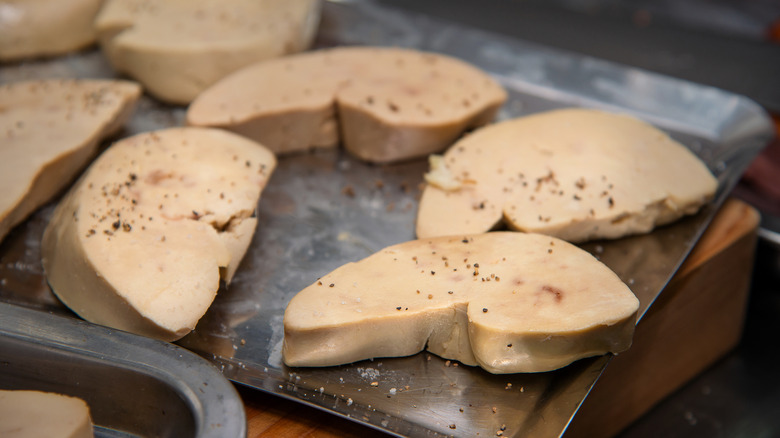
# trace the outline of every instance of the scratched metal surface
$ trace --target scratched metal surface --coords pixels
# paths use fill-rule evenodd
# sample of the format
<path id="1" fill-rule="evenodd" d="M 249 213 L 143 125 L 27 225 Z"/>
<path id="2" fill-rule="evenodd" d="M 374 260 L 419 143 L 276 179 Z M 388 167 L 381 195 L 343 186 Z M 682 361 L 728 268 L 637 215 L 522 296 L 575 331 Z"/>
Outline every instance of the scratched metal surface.
<path id="1" fill-rule="evenodd" d="M 556 372 L 499 376 L 446 361 L 424 352 L 407 358 L 378 359 L 338 367 L 290 370 L 281 362 L 282 318 L 285 305 L 297 291 L 344 263 L 361 259 L 384 247 L 414 238 L 414 222 L 426 160 L 380 166 L 363 164 L 336 149 L 282 157 L 258 207 L 259 224 L 254 240 L 230 288 L 221 290 L 214 304 L 193 333 L 178 342 L 215 363 L 230 380 L 305 403 L 399 436 L 460 436 L 493 435 L 503 427 L 503 436 L 560 436 L 610 358 L 606 356 L 582 360 Z M 414 47 L 453 55 L 483 67 L 506 86 L 511 96 L 500 115 L 501 119 L 566 106 L 587 106 L 630 113 L 663 128 L 701 157 L 719 178 L 717 198 L 697 215 L 647 235 L 583 245 L 620 275 L 640 299 L 642 315 L 661 291 L 749 163 L 772 134 L 768 118 L 752 101 L 726 92 L 540 46 L 381 7 L 369 1 L 339 2 L 326 2 L 317 46 L 368 44 Z M 49 205 L 16 230 L 0 246 L 0 300 L 55 313 L 70 314 L 48 291 L 39 261 L 39 239 L 51 210 Z M 1 82 L 33 77 L 114 77 L 99 52 L 90 51 L 56 60 L 0 67 Z M 123 135 L 182 124 L 184 110 L 145 98 Z"/>

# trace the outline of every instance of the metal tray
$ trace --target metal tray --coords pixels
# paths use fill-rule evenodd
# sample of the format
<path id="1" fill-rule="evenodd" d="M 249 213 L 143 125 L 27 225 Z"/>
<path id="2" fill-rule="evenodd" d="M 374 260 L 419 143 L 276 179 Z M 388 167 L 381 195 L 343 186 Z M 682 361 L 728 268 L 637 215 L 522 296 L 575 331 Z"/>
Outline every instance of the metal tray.
<path id="1" fill-rule="evenodd" d="M 246 422 L 242 402 L 235 389 L 219 372 L 195 354 L 177 346 L 91 324 L 71 317 L 63 317 L 0 302 L 0 388 L 34 390 L 66 394 L 84 399 L 90 407 L 96 437 L 158 437 L 241 438 L 246 436 Z"/>
<path id="2" fill-rule="evenodd" d="M 342 264 L 362 258 L 386 246 L 414 238 L 414 221 L 426 160 L 380 166 L 363 164 L 337 149 L 282 157 L 258 207 L 259 225 L 252 245 L 230 287 L 220 291 L 215 303 L 193 332 L 178 343 L 210 360 L 232 381 L 326 410 L 397 436 L 462 436 L 493 435 L 503 427 L 503 436 L 560 436 L 611 357 L 607 356 L 584 359 L 553 373 L 496 375 L 438 358 L 425 352 L 406 358 L 384 358 L 331 368 L 289 369 L 281 363 L 282 319 L 285 306 L 296 292 Z M 412 47 L 449 54 L 471 62 L 492 73 L 511 94 L 499 118 L 507 118 L 565 106 L 586 106 L 633 114 L 664 129 L 702 158 L 718 178 L 719 188 L 715 200 L 700 213 L 646 235 L 582 245 L 614 270 L 640 298 L 642 316 L 689 252 L 746 167 L 773 134 L 769 119 L 754 102 L 727 92 L 443 22 L 423 16 L 392 10 L 369 1 L 339 2 L 325 2 L 317 46 L 364 44 Z M 49 205 L 19 227 L 0 246 L 0 300 L 72 316 L 50 293 L 43 277 L 38 252 L 40 236 L 52 209 Z M 34 77 L 115 77 L 96 50 L 52 61 L 0 68 L 0 81 Z M 124 134 L 182 124 L 184 108 L 164 106 L 146 97 Z"/>

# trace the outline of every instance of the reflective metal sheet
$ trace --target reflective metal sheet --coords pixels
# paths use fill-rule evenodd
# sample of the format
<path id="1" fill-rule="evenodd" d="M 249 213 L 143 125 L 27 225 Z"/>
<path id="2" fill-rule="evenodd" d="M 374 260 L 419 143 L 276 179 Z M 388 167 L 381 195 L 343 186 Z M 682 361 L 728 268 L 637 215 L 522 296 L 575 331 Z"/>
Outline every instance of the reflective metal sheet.
<path id="1" fill-rule="evenodd" d="M 344 263 L 361 259 L 384 247 L 414 238 L 414 221 L 426 160 L 390 165 L 366 165 L 336 149 L 282 157 L 258 207 L 259 224 L 252 246 L 229 288 L 224 288 L 195 331 L 178 343 L 211 359 L 230 380 L 324 409 L 399 436 L 486 436 L 501 430 L 504 436 L 559 436 L 610 359 L 606 356 L 582 360 L 553 373 L 494 375 L 424 353 L 404 358 L 378 359 L 337 367 L 305 369 L 288 369 L 281 362 L 282 318 L 285 305 L 296 292 Z M 326 2 L 317 45 L 324 46 L 362 44 L 414 47 L 453 55 L 485 68 L 507 87 L 511 96 L 500 116 L 505 118 L 566 106 L 586 106 L 630 113 L 666 130 L 700 156 L 719 178 L 717 199 L 697 215 L 642 236 L 582 245 L 618 273 L 640 298 L 642 315 L 662 290 L 748 164 L 772 133 L 767 117 L 754 102 L 726 92 L 617 65 L 381 7 L 372 2 Z M 38 250 L 40 235 L 50 212 L 48 207 L 16 230 L 0 247 L 0 299 L 68 314 L 50 294 L 41 275 Z M 89 52 L 64 59 L 0 69 L 0 80 L 6 81 L 32 75 L 113 76 L 98 52 Z M 146 97 L 125 134 L 182 123 L 183 108 L 163 106 Z"/>

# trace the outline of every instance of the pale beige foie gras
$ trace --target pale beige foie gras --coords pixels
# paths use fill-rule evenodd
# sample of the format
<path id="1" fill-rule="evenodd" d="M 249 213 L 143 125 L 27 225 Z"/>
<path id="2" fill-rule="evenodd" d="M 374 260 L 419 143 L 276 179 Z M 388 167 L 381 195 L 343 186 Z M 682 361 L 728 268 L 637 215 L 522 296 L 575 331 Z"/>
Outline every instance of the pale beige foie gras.
<path id="1" fill-rule="evenodd" d="M 191 105 L 186 116 L 190 125 L 221 127 L 241 134 L 265 144 L 279 154 L 319 147 L 335 147 L 340 141 L 350 153 L 366 161 L 382 163 L 424 156 L 444 149 L 467 129 L 483 125 L 491 121 L 507 97 L 503 88 L 486 73 L 471 65 L 452 57 L 408 49 L 373 47 L 344 47 L 306 53 L 258 63 L 232 74 L 203 92 Z"/>
<path id="2" fill-rule="evenodd" d="M 0 436 L 7 438 L 90 438 L 94 436 L 92 421 L 89 408 L 85 401 L 79 398 L 56 393 L 27 390 L 0 390 Z"/>
<path id="3" fill-rule="evenodd" d="M 276 165 L 273 153 L 257 143 L 225 131 L 203 128 L 172 128 L 133 136 L 115 143 L 96 160 L 58 206 L 43 235 L 42 254 L 45 273 L 54 293 L 77 314 L 89 321 L 168 341 L 176 340 L 191 331 L 213 301 L 222 278 L 229 283 L 250 243 L 257 221 L 253 215 L 261 193 Z"/>
<path id="4" fill-rule="evenodd" d="M 18 82 L 0 86 L 0 186 L 0 241 L 14 227 L 67 186 L 96 154 L 100 141 L 119 130 L 132 114 L 141 91 L 137 84 L 124 81 L 94 80 L 43 80 Z"/>
<path id="5" fill-rule="evenodd" d="M 5 0 L 0 3 L 0 61 L 9 61 L 35 57 L 60 55 L 83 48 L 96 42 L 96 34 L 91 24 L 100 9 L 103 0 Z"/>
<path id="6" fill-rule="evenodd" d="M 326 275 L 294 296 L 284 314 L 284 362 L 290 366 L 331 366 L 370 358 L 412 355 L 424 349 L 445 358 L 479 366 L 492 373 L 542 372 L 559 368 L 584 357 L 626 350 L 631 344 L 639 301 L 613 272 L 586 252 L 562 240 L 536 234 L 494 232 L 479 235 L 434 238 L 407 242 L 386 248 L 358 262 L 347 264 Z"/>
<path id="7" fill-rule="evenodd" d="M 432 171 L 426 175 L 427 185 L 420 200 L 416 229 L 418 238 L 442 235 L 485 232 L 504 222 L 510 229 L 548 234 L 573 242 L 602 238 L 614 238 L 651 231 L 655 227 L 696 212 L 713 197 L 718 183 L 705 165 L 693 153 L 661 131 L 633 117 L 585 109 L 564 109 L 509 120 L 476 131 L 455 144 L 441 157 L 431 157 Z"/>
<path id="8" fill-rule="evenodd" d="M 301 51 L 310 46 L 319 23 L 320 5 L 319 0 L 168 0 L 164 1 L 144 0 L 108 0 L 94 23 L 101 46 L 113 68 L 138 80 L 152 96 L 170 103 L 187 104 L 203 90 L 227 74 L 258 61 Z"/>

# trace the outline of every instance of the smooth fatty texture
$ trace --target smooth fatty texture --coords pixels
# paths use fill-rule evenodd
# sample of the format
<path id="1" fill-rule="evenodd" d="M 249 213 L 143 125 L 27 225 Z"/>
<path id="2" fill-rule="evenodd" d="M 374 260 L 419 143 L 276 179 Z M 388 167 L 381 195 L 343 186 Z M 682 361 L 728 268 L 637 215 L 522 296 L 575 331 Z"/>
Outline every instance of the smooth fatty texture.
<path id="1" fill-rule="evenodd" d="M 485 232 L 503 223 L 511 229 L 552 235 L 571 242 L 580 242 L 601 238 L 614 238 L 643 233 L 697 211 L 712 198 L 717 188 L 717 181 L 702 162 L 684 146 L 653 126 L 630 116 L 594 110 L 572 108 L 541 113 L 502 122 L 475 131 L 452 146 L 441 159 L 432 161 L 436 168 L 425 176 L 429 184 L 423 192 L 418 212 L 416 231 L 418 238 L 452 234 Z"/>
<path id="2" fill-rule="evenodd" d="M 92 26 L 92 22 L 103 4 L 103 0 L 5 0 L 0 3 L 0 61 L 16 61 L 20 59 L 61 55 L 87 47 L 96 41 L 96 34 Z"/>
<path id="3" fill-rule="evenodd" d="M 208 86 L 234 71 L 258 61 L 298 52 L 307 49 L 312 41 L 319 23 L 320 5 L 318 0 L 171 0 L 161 1 L 139 0 L 106 0 L 94 24 L 102 48 L 108 60 L 115 69 L 138 80 L 152 96 L 170 103 L 187 104 Z"/>
<path id="4" fill-rule="evenodd" d="M 117 132 L 133 114 L 141 89 L 137 84 L 126 81 L 98 80 L 68 80 L 55 79 L 23 81 L 0 86 L 0 178 L 0 241 L 15 226 L 23 221 L 35 210 L 50 200 L 75 178 L 96 154 L 101 141 Z"/>
<path id="5" fill-rule="evenodd" d="M 127 137 L 106 150 L 93 164 L 57 207 L 44 233 L 42 243 L 42 261 L 49 284 L 56 295 L 77 314 L 89 321 L 168 341 L 176 340 L 191 331 L 213 301 L 222 278 L 229 283 L 251 241 L 257 222 L 253 214 L 261 193 L 276 164 L 273 154 L 259 144 L 223 131 L 200 128 L 173 128 Z"/>
<path id="6" fill-rule="evenodd" d="M 7 438 L 93 438 L 93 426 L 88 405 L 82 399 L 61 394 L 29 390 L 0 390 L 0 436 Z"/>
<path id="7" fill-rule="evenodd" d="M 478 235 L 432 238 L 407 242 L 386 248 L 358 262 L 345 265 L 326 275 L 297 294 L 290 302 L 284 316 L 284 362 L 290 366 L 331 366 L 370 358 L 412 355 L 425 349 L 442 357 L 481 367 L 492 373 L 538 372 L 557 369 L 583 357 L 627 350 L 631 344 L 638 305 L 638 299 L 615 274 L 585 251 L 556 238 L 535 234 L 497 232 Z"/>
<path id="8" fill-rule="evenodd" d="M 507 97 L 503 88 L 485 72 L 474 66 L 450 56 L 408 49 L 381 47 L 341 47 L 314 51 L 257 63 L 237 71 L 205 90 L 188 109 L 187 120 L 190 125 L 222 127 L 264 143 L 276 153 L 288 153 L 320 147 L 335 147 L 340 141 L 348 151 L 362 160 L 379 163 L 407 160 L 443 150 L 467 130 L 490 122 Z"/>

